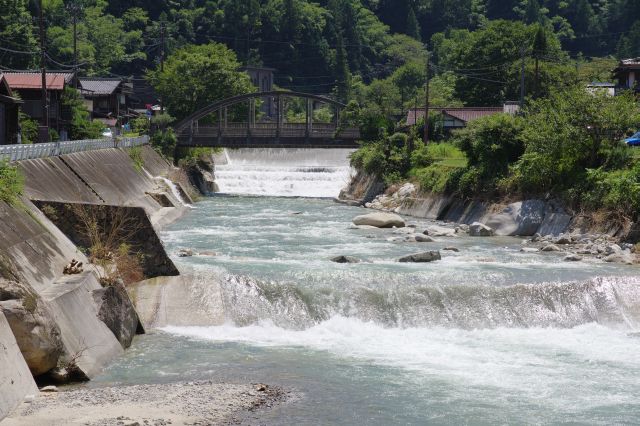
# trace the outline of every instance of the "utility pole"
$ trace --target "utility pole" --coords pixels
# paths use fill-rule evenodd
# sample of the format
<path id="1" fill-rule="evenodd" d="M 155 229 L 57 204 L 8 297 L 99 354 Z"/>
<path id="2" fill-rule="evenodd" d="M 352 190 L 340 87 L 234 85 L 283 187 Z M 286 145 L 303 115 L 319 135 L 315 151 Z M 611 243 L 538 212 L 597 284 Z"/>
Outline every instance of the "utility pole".
<path id="1" fill-rule="evenodd" d="M 49 141 L 49 108 L 47 96 L 46 65 L 46 48 L 45 33 L 42 0 L 39 0 L 38 3 L 40 43 L 41 53 L 41 59 L 40 63 L 42 80 L 42 124 L 39 139 Z M 44 133 L 46 130 L 46 139 Z"/>
<path id="2" fill-rule="evenodd" d="M 77 89 L 78 87 L 78 60 L 77 37 L 78 37 L 77 30 L 78 12 L 76 8 L 74 8 L 73 21 L 73 39 L 74 61 L 74 88 Z"/>
<path id="3" fill-rule="evenodd" d="M 160 68 L 161 74 L 164 70 L 165 53 L 165 22 L 163 21 L 160 28 L 161 34 L 161 47 L 160 64 Z M 164 114 L 164 102 L 162 98 L 160 98 L 160 111 L 161 115 Z"/>
<path id="4" fill-rule="evenodd" d="M 525 97 L 525 55 L 526 51 L 524 45 L 521 49 L 521 74 L 520 101 L 520 105 L 521 111 L 524 107 Z"/>
<path id="5" fill-rule="evenodd" d="M 430 101 L 430 82 L 429 78 L 430 70 L 430 55 L 427 49 L 426 64 L 426 78 L 425 101 L 425 114 L 424 137 L 424 143 L 426 146 L 429 142 L 429 123 Z"/>

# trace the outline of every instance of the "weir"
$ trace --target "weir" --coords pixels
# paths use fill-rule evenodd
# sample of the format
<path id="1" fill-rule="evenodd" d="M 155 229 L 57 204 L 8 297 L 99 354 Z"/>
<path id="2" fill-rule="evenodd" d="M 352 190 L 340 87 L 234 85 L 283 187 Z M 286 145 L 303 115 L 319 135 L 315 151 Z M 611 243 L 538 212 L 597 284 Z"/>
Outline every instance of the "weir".
<path id="1" fill-rule="evenodd" d="M 216 160 L 216 181 L 222 193 L 233 194 L 290 197 L 310 197 L 327 198 L 336 197 L 341 188 L 347 184 L 352 173 L 349 163 L 349 156 L 353 150 L 345 149 L 226 149 Z"/>

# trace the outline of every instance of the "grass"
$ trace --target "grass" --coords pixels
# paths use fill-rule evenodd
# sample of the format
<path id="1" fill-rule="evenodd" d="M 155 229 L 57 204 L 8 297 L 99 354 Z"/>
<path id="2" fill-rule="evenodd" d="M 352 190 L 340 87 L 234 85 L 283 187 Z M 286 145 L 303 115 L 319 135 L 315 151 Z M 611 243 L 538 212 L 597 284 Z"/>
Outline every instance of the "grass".
<path id="1" fill-rule="evenodd" d="M 3 201 L 11 205 L 15 205 L 19 201 L 19 197 L 22 195 L 24 188 L 24 178 L 18 169 L 18 168 L 5 162 L 0 162 L 0 201 Z"/>
<path id="2" fill-rule="evenodd" d="M 461 170 L 467 167 L 468 161 L 464 153 L 451 143 L 440 143 L 438 144 L 431 144 L 423 148 L 427 152 L 427 157 L 433 160 L 431 164 L 425 167 L 414 167 L 410 172 L 410 176 L 414 178 L 419 184 L 422 190 L 437 193 L 442 193 L 446 191 L 451 177 Z"/>
<path id="3" fill-rule="evenodd" d="M 137 172 L 142 172 L 144 165 L 144 161 L 142 155 L 142 147 L 138 146 L 137 147 L 133 147 L 128 150 L 129 157 L 130 157 L 133 163 L 133 165 Z"/>

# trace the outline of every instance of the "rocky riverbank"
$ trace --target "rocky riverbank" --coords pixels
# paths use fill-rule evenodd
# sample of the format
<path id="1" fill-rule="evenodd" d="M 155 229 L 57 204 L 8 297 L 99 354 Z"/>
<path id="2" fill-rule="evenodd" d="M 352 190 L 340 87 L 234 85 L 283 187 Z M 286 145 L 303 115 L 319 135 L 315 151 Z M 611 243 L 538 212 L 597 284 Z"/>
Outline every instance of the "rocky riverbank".
<path id="1" fill-rule="evenodd" d="M 456 224 L 464 230 L 471 226 L 470 236 L 509 236 L 532 237 L 526 244 L 525 251 L 532 252 L 540 251 L 564 253 L 567 261 L 578 261 L 584 258 L 600 259 L 606 262 L 629 264 L 638 263 L 637 245 L 640 241 L 640 225 L 631 223 L 618 223 L 614 221 L 600 220 L 591 216 L 573 213 L 564 208 L 559 202 L 530 199 L 503 205 L 471 200 L 464 201 L 451 196 L 423 193 L 412 183 L 391 186 L 385 190 L 378 180 L 358 173 L 343 191 L 337 201 L 350 204 L 356 203 L 375 210 Z"/>
<path id="2" fill-rule="evenodd" d="M 64 426 L 76 424 L 92 426 L 110 426 L 114 425 L 131 426 L 200 425 L 237 424 L 250 413 L 286 401 L 290 395 L 283 389 L 262 384 L 231 384 L 203 381 L 171 384 L 143 385 L 89 389 L 77 389 L 60 393 L 53 388 L 53 392 L 44 392 L 22 404 L 17 411 L 4 421 L 2 425 L 13 426 Z"/>

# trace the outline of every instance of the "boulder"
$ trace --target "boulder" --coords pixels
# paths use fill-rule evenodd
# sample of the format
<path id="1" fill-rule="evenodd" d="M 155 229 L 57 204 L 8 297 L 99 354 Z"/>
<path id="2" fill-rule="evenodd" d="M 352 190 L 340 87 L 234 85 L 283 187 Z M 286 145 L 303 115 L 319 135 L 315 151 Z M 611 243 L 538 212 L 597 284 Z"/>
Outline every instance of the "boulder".
<path id="1" fill-rule="evenodd" d="M 494 230 L 496 235 L 503 236 L 531 236 L 535 234 L 543 223 L 546 213 L 546 202 L 539 200 L 527 200 L 508 205 L 501 213 L 490 215 L 485 224 Z"/>
<path id="2" fill-rule="evenodd" d="M 130 346 L 134 336 L 139 332 L 143 332 L 137 313 L 126 291 L 122 288 L 114 286 L 93 290 L 93 298 L 95 302 L 98 314 L 98 318 L 108 327 L 118 340 L 124 349 Z"/>
<path id="3" fill-rule="evenodd" d="M 360 263 L 360 260 L 354 257 L 341 255 L 342 256 L 337 256 L 330 259 L 333 262 L 343 264 L 352 263 Z"/>
<path id="4" fill-rule="evenodd" d="M 604 258 L 604 261 L 610 263 L 616 263 L 629 265 L 633 265 L 635 262 L 635 256 L 629 251 L 619 251 L 609 255 Z"/>
<path id="5" fill-rule="evenodd" d="M 432 237 L 451 237 L 456 236 L 456 229 L 444 227 L 440 226 L 434 225 L 429 227 L 422 233 L 428 235 Z"/>
<path id="6" fill-rule="evenodd" d="M 427 235 L 421 234 L 416 234 L 414 237 L 416 242 L 421 242 L 426 243 L 431 242 L 435 242 L 435 240 L 431 237 Z"/>
<path id="7" fill-rule="evenodd" d="M 419 253 L 406 256 L 399 259 L 399 262 L 406 263 L 423 263 L 436 261 L 441 259 L 441 255 L 439 251 L 428 251 L 430 252 Z"/>
<path id="8" fill-rule="evenodd" d="M 571 255 L 567 255 L 563 260 L 569 262 L 573 262 L 582 261 L 583 259 L 582 257 L 577 254 L 569 254 Z"/>
<path id="9" fill-rule="evenodd" d="M 444 250 L 443 251 L 459 252 L 460 250 L 458 248 L 454 247 L 446 247 L 442 249 Z"/>
<path id="10" fill-rule="evenodd" d="M 31 372 L 35 376 L 41 375 L 56 367 L 59 359 L 63 352 L 63 347 L 58 326 L 43 301 L 33 290 L 22 284 L 11 281 L 0 280 L 0 309 L 4 314 L 14 335 L 21 352 Z"/>
<path id="11" fill-rule="evenodd" d="M 488 237 L 496 235 L 494 231 L 491 227 L 478 222 L 474 222 L 469 229 L 469 235 L 475 237 Z"/>
<path id="12" fill-rule="evenodd" d="M 562 250 L 556 245 L 552 244 L 551 244 L 547 244 L 541 248 L 541 251 L 546 252 L 557 252 Z"/>
<path id="13" fill-rule="evenodd" d="M 177 253 L 178 257 L 191 257 L 195 255 L 195 253 L 193 250 L 189 249 L 182 249 Z"/>
<path id="14" fill-rule="evenodd" d="M 414 185 L 410 183 L 406 183 L 396 192 L 394 193 L 393 197 L 396 198 L 406 198 L 415 195 L 416 191 L 417 191 L 415 185 Z"/>
<path id="15" fill-rule="evenodd" d="M 561 235 L 553 242 L 556 244 L 561 245 L 565 245 L 572 244 L 573 241 L 572 240 L 570 236 L 565 235 Z"/>
<path id="16" fill-rule="evenodd" d="M 353 219 L 353 224 L 360 226 L 365 225 L 373 226 L 379 228 L 391 228 L 395 227 L 400 228 L 405 227 L 405 222 L 403 218 L 396 214 L 388 213 L 377 212 L 359 216 Z"/>

